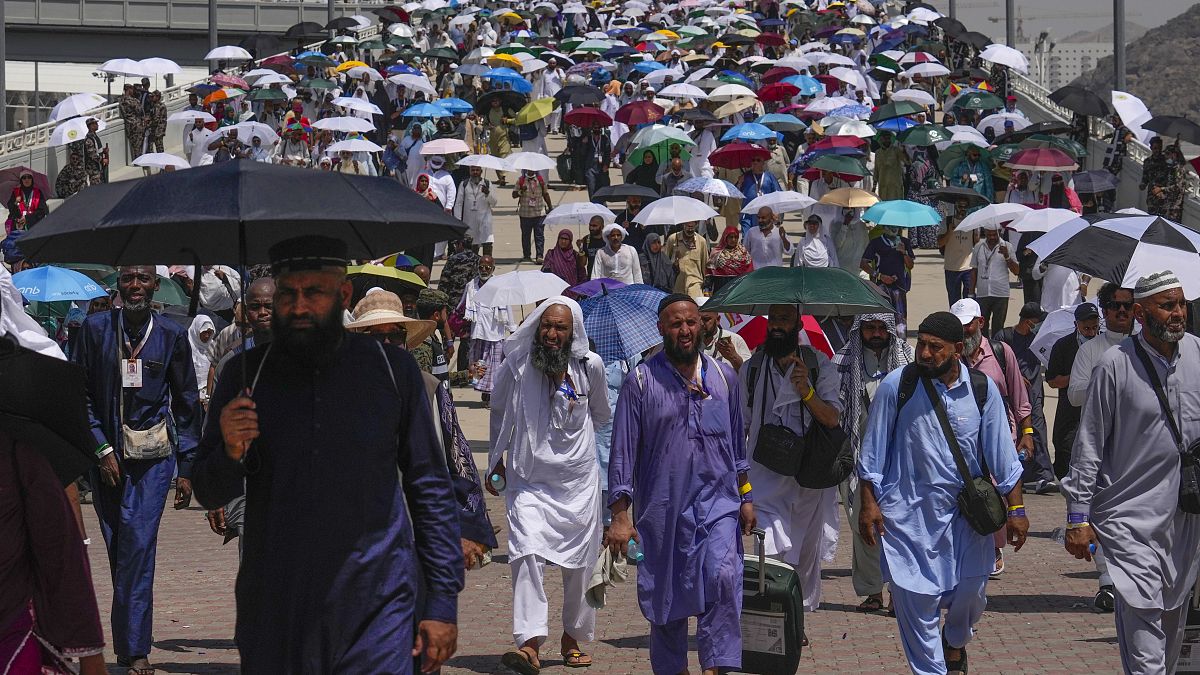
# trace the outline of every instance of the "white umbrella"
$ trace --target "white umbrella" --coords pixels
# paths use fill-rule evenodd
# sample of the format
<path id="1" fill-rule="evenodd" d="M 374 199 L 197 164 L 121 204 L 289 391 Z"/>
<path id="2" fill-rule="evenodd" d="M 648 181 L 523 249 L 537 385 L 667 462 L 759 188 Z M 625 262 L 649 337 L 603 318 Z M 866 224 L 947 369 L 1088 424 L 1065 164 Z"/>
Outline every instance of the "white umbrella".
<path id="1" fill-rule="evenodd" d="M 663 88 L 657 95 L 661 97 L 670 99 L 683 98 L 690 98 L 699 100 L 703 100 L 707 98 L 707 94 L 700 88 L 688 83 L 676 83 Z"/>
<path id="2" fill-rule="evenodd" d="M 667 77 L 673 77 L 675 82 L 682 82 L 684 78 L 684 74 L 678 69 L 666 68 L 653 71 L 642 78 L 647 83 L 654 86 L 658 86 L 665 82 Z"/>
<path id="3" fill-rule="evenodd" d="M 206 123 L 212 123 L 216 122 L 216 117 L 206 111 L 183 110 L 170 114 L 167 119 L 168 122 L 182 122 L 194 124 L 195 119 L 200 118 Z"/>
<path id="4" fill-rule="evenodd" d="M 592 217 L 598 216 L 602 217 L 606 225 L 613 223 L 616 219 L 616 214 L 602 205 L 590 202 L 572 202 L 562 204 L 554 209 L 545 216 L 544 224 L 550 226 L 585 225 L 589 223 Z"/>
<path id="5" fill-rule="evenodd" d="M 876 130 L 867 123 L 857 120 L 851 120 L 839 123 L 830 128 L 826 128 L 826 134 L 830 136 L 853 136 L 861 138 L 868 138 L 872 137 L 876 134 Z"/>
<path id="6" fill-rule="evenodd" d="M 268 75 L 280 74 L 273 70 L 268 68 L 256 68 L 242 74 L 242 78 L 248 82 L 249 82 Z"/>
<path id="7" fill-rule="evenodd" d="M 717 216 L 718 212 L 699 200 L 685 196 L 672 196 L 659 199 L 644 207 L 634 218 L 634 222 L 644 225 L 675 225 L 688 222 L 704 221 Z"/>
<path id="8" fill-rule="evenodd" d="M 999 229 L 1002 224 L 1010 222 L 1020 215 L 1031 211 L 1030 207 L 1023 204 L 1013 203 L 999 203 L 985 206 L 967 215 L 956 227 L 956 231 L 968 231 L 978 229 Z"/>
<path id="9" fill-rule="evenodd" d="M 1125 92 L 1115 90 L 1111 91 L 1111 100 L 1113 107 L 1123 123 L 1134 135 L 1138 140 L 1147 145 L 1153 133 L 1142 128 L 1143 124 L 1151 119 L 1152 115 L 1143 101 L 1137 97 Z"/>
<path id="10" fill-rule="evenodd" d="M 364 76 L 367 76 L 372 82 L 379 81 L 383 79 L 382 75 L 375 69 L 365 66 L 357 66 L 348 70 L 347 73 L 352 79 L 360 79 Z"/>
<path id="11" fill-rule="evenodd" d="M 908 13 L 907 18 L 914 23 L 923 24 L 928 24 L 942 17 L 943 15 L 933 10 L 923 7 L 919 7 Z"/>
<path id="12" fill-rule="evenodd" d="M 522 63 L 522 74 L 527 74 L 539 71 L 548 67 L 548 63 L 540 59 L 534 58 Z"/>
<path id="13" fill-rule="evenodd" d="M 1072 210 L 1061 208 L 1047 208 L 1045 209 L 1032 209 L 1025 213 L 1019 215 L 1016 219 L 1009 223 L 1009 228 L 1018 232 L 1048 232 L 1063 224 L 1081 217 Z"/>
<path id="14" fill-rule="evenodd" d="M 840 54 L 824 52 L 812 55 L 811 59 L 814 63 L 832 66 L 849 67 L 853 67 L 856 65 L 852 59 Z"/>
<path id="15" fill-rule="evenodd" d="M 250 60 L 253 58 L 248 51 L 241 47 L 235 46 L 220 46 L 207 53 L 203 60 Z"/>
<path id="16" fill-rule="evenodd" d="M 72 117 L 82 115 L 105 104 L 105 98 L 99 95 L 91 93 L 79 93 L 67 97 L 54 106 L 49 117 L 49 122 L 55 122 Z"/>
<path id="17" fill-rule="evenodd" d="M 852 68 L 843 66 L 830 69 L 829 75 L 854 87 L 859 90 L 866 90 L 867 86 L 866 81 L 861 72 Z"/>
<path id="18" fill-rule="evenodd" d="M 86 123 L 90 119 L 96 119 L 98 123 L 98 131 L 102 131 L 107 126 L 104 120 L 85 116 L 69 119 L 62 123 L 53 130 L 48 144 L 53 147 L 61 146 L 83 140 L 88 132 Z"/>
<path id="19" fill-rule="evenodd" d="M 1009 46 L 997 43 L 993 43 L 984 49 L 979 55 L 982 60 L 1008 67 L 1023 74 L 1028 74 L 1028 59 L 1019 51 Z"/>
<path id="20" fill-rule="evenodd" d="M 498 171 L 511 171 L 512 169 L 505 160 L 488 154 L 477 154 L 475 155 L 469 155 L 457 161 L 456 164 L 461 167 L 465 166 L 469 167 L 476 166 L 486 169 L 492 169 Z"/>
<path id="21" fill-rule="evenodd" d="M 535 171 L 549 170 L 556 167 L 556 162 L 545 155 L 539 153 L 529 152 L 518 152 L 511 154 L 505 158 L 508 166 L 505 171 L 515 172 L 524 170 Z"/>
<path id="22" fill-rule="evenodd" d="M 813 113 L 828 113 L 840 107 L 851 105 L 857 105 L 857 102 L 846 97 L 837 96 L 833 97 L 826 97 L 814 100 L 805 109 L 806 112 Z"/>
<path id="23" fill-rule="evenodd" d="M 452 138 L 444 138 L 430 141 L 423 144 L 419 153 L 424 156 L 443 155 L 458 153 L 471 153 L 470 147 L 463 140 Z"/>
<path id="24" fill-rule="evenodd" d="M 996 136 L 1004 134 L 1005 123 L 1011 121 L 1013 125 L 1014 130 L 1020 130 L 1030 125 L 1029 120 L 1022 115 L 1014 113 L 1000 112 L 988 116 L 983 118 L 976 127 L 980 132 L 984 132 L 986 129 L 991 128 Z"/>
<path id="25" fill-rule="evenodd" d="M 147 153 L 139 156 L 131 162 L 135 166 L 161 169 L 171 165 L 177 169 L 185 169 L 190 168 L 190 164 L 182 158 L 170 153 L 156 153 Z"/>
<path id="26" fill-rule="evenodd" d="M 249 144 L 255 136 L 261 139 L 262 144 L 269 147 L 279 141 L 280 137 L 273 128 L 265 124 L 254 121 L 246 121 L 233 125 L 231 128 L 237 129 L 238 136 L 239 140 L 243 143 Z"/>
<path id="27" fill-rule="evenodd" d="M 150 75 L 174 75 L 182 73 L 182 69 L 175 61 L 161 57 L 148 57 L 150 58 L 141 59 L 139 63 L 145 72 Z"/>
<path id="28" fill-rule="evenodd" d="M 352 132 L 365 133 L 374 130 L 375 126 L 368 120 L 362 118 L 349 116 L 341 116 L 324 118 L 312 123 L 312 126 L 317 129 L 341 132 Z"/>
<path id="29" fill-rule="evenodd" d="M 405 38 L 412 38 L 415 34 L 411 26 L 400 23 L 393 23 L 388 28 L 388 32 L 395 36 Z"/>
<path id="30" fill-rule="evenodd" d="M 952 135 L 951 140 L 944 145 L 949 148 L 949 145 L 960 143 L 975 145 L 981 148 L 987 148 L 991 145 L 983 135 L 977 131 L 973 130 L 969 131 L 955 131 Z M 939 147 L 939 151 L 945 148 Z"/>
<path id="31" fill-rule="evenodd" d="M 698 80 L 703 79 L 716 70 L 710 67 L 704 67 L 689 72 L 685 78 L 685 82 L 694 82 Z"/>
<path id="32" fill-rule="evenodd" d="M 929 93 L 922 90 L 914 89 L 902 89 L 893 93 L 891 97 L 892 101 L 908 101 L 917 103 L 923 105 L 935 105 L 935 98 Z"/>
<path id="33" fill-rule="evenodd" d="M 425 76 L 405 73 L 391 76 L 387 79 L 392 83 L 403 86 L 407 89 L 416 91 L 420 91 L 430 96 L 436 96 L 436 90 Z"/>
<path id="34" fill-rule="evenodd" d="M 925 77 L 938 77 L 948 75 L 951 71 L 943 65 L 938 63 L 928 62 L 915 65 L 903 72 L 911 78 L 916 76 Z"/>
<path id="35" fill-rule="evenodd" d="M 698 193 L 714 196 L 729 198 L 744 199 L 744 195 L 731 183 L 725 180 L 699 176 L 684 180 L 675 186 L 674 193 L 678 195 L 687 195 Z"/>
<path id="36" fill-rule="evenodd" d="M 741 212 L 745 214 L 756 214 L 761 207 L 769 207 L 776 214 L 799 211 L 803 210 L 818 202 L 814 199 L 801 193 L 793 191 L 780 191 L 772 193 L 758 196 L 745 205 Z"/>
<path id="37" fill-rule="evenodd" d="M 475 295 L 475 300 L 480 306 L 492 308 L 532 304 L 560 294 L 568 287 L 568 283 L 556 275 L 534 270 L 512 272 L 495 276 L 488 280 Z"/>
<path id="38" fill-rule="evenodd" d="M 745 86 L 738 84 L 730 83 L 718 87 L 709 94 L 709 100 L 716 101 L 731 101 L 735 99 L 744 97 L 755 98 L 756 96 L 755 92 Z"/>
<path id="39" fill-rule="evenodd" d="M 279 73 L 272 73 L 260 76 L 253 81 L 252 86 L 257 88 L 269 86 L 273 84 L 277 84 L 288 85 L 292 84 L 292 80 L 286 76 Z"/>
<path id="40" fill-rule="evenodd" d="M 495 50 L 490 47 L 477 47 L 467 54 L 463 59 L 463 63 L 474 62 L 479 62 L 485 60 L 490 57 L 495 55 Z"/>
<path id="41" fill-rule="evenodd" d="M 1076 328 L 1074 314 L 1078 305 L 1073 305 L 1050 311 L 1038 327 L 1037 333 L 1031 343 L 1029 348 L 1043 365 L 1047 366 L 1054 344 L 1063 337 L 1074 332 Z"/>
<path id="42" fill-rule="evenodd" d="M 371 141 L 360 138 L 354 138 L 341 141 L 332 144 L 325 150 L 329 154 L 336 154 L 343 151 L 350 152 L 380 152 L 384 148 Z"/>
<path id="43" fill-rule="evenodd" d="M 348 109 L 362 112 L 366 112 L 378 115 L 383 115 L 382 110 L 376 105 L 365 100 L 352 97 L 339 97 L 331 101 L 334 105 Z"/>
<path id="44" fill-rule="evenodd" d="M 108 60 L 98 68 L 98 72 L 121 76 L 144 76 L 149 75 L 138 61 L 126 58 L 118 58 Z"/>

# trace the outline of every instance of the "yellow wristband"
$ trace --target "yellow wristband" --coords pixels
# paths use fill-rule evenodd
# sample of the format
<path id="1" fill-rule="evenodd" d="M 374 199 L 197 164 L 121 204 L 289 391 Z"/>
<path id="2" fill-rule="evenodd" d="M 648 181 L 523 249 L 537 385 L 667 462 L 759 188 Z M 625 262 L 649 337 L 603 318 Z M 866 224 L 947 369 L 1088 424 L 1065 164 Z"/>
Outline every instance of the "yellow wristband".
<path id="1" fill-rule="evenodd" d="M 1035 433 L 1033 428 L 1027 428 L 1029 427 L 1022 429 L 1022 433 L 1026 435 L 1032 435 Z"/>
<path id="2" fill-rule="evenodd" d="M 739 494 L 744 495 L 751 491 L 752 487 L 750 483 L 747 482 L 739 486 Z"/>
<path id="3" fill-rule="evenodd" d="M 810 391 L 802 398 L 802 402 L 807 402 L 813 398 L 815 394 L 815 388 L 810 386 Z"/>
<path id="4" fill-rule="evenodd" d="M 1086 527 L 1090 527 L 1090 523 L 1085 521 L 1078 523 L 1068 523 L 1065 528 L 1069 530 L 1072 529 L 1076 529 Z"/>
<path id="5" fill-rule="evenodd" d="M 1020 505 L 1016 505 L 1010 506 L 1008 507 L 1008 511 L 1011 512 L 1015 511 L 1019 509 L 1024 509 L 1026 505 L 1022 504 L 1018 504 Z"/>

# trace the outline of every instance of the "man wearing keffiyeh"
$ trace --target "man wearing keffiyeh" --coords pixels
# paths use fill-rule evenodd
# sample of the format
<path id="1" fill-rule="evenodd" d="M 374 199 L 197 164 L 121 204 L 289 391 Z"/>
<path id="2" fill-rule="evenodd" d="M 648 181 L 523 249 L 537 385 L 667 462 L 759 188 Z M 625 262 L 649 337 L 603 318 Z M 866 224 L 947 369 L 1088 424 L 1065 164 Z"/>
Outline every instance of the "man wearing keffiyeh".
<path id="1" fill-rule="evenodd" d="M 841 379 L 839 396 L 843 409 L 841 424 L 852 445 L 856 461 L 860 450 L 870 402 L 880 382 L 891 371 L 904 366 L 912 361 L 911 347 L 898 335 L 894 314 L 860 314 L 855 320 L 846 343 L 834 357 Z M 882 594 L 883 586 L 878 545 L 868 546 L 856 529 L 852 528 L 853 539 L 852 576 L 855 593 L 866 598 L 856 609 L 863 612 L 874 612 L 883 608 Z M 859 503 L 856 476 L 852 474 L 842 485 L 842 503 L 846 508 L 849 522 L 856 522 Z"/>

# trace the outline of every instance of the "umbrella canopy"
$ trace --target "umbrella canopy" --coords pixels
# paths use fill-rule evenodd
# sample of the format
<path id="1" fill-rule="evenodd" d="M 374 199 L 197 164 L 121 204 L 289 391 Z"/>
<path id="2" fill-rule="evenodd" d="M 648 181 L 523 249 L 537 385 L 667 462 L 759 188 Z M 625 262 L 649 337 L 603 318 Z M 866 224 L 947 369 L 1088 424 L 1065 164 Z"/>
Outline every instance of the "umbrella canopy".
<path id="1" fill-rule="evenodd" d="M 954 186 L 947 186 L 923 191 L 920 195 L 941 201 L 950 203 L 954 203 L 960 200 L 966 200 L 969 207 L 983 206 L 990 203 L 988 199 L 973 189 Z"/>
<path id="2" fill-rule="evenodd" d="M 163 169 L 167 166 L 172 166 L 176 169 L 186 169 L 191 168 L 189 163 L 184 159 L 173 154 L 169 153 L 159 153 L 155 152 L 142 154 L 131 162 L 135 166 Z"/>
<path id="3" fill-rule="evenodd" d="M 590 280 L 569 288 L 570 292 L 585 298 L 593 296 L 605 291 L 605 289 L 612 291 L 627 287 L 625 283 L 611 278 L 603 277 Z"/>
<path id="4" fill-rule="evenodd" d="M 892 94 L 891 99 L 893 102 L 904 101 L 914 102 L 926 106 L 935 105 L 936 101 L 931 94 L 922 90 L 914 89 L 902 89 Z"/>
<path id="5" fill-rule="evenodd" d="M 572 110 L 565 115 L 563 119 L 569 125 L 581 128 L 592 128 L 597 127 L 606 128 L 612 125 L 613 119 L 606 113 L 598 108 L 586 107 L 580 107 Z"/>
<path id="6" fill-rule="evenodd" d="M 326 148 L 326 153 L 331 155 L 341 152 L 381 152 L 384 148 L 373 142 L 363 138 L 354 138 L 336 142 Z"/>
<path id="7" fill-rule="evenodd" d="M 917 125 L 898 134 L 898 141 L 902 144 L 923 147 L 932 146 L 939 143 L 952 141 L 952 132 L 939 125 L 933 124 Z"/>
<path id="8" fill-rule="evenodd" d="M 737 278 L 727 284 L 713 295 L 704 306 L 704 311 L 731 312 L 754 315 L 767 315 L 772 304 L 797 305 L 800 313 L 821 316 L 848 316 L 866 313 L 895 312 L 894 308 L 865 281 L 840 268 L 782 267 L 766 267 Z"/>
<path id="9" fill-rule="evenodd" d="M 553 97 L 546 97 L 533 100 L 523 106 L 518 112 L 516 118 L 516 124 L 522 125 L 527 124 L 532 124 L 539 120 L 546 118 L 553 110 L 556 102 Z"/>
<path id="10" fill-rule="evenodd" d="M 795 191 L 786 190 L 760 195 L 743 206 L 741 213 L 747 214 L 755 214 L 763 207 L 769 207 L 774 213 L 779 214 L 804 210 L 816 203 L 815 199 Z"/>
<path id="11" fill-rule="evenodd" d="M 749 142 L 763 140 L 777 137 L 776 132 L 769 128 L 761 124 L 750 122 L 736 125 L 727 130 L 720 138 L 720 142 L 737 141 L 745 141 Z"/>
<path id="12" fill-rule="evenodd" d="M 1126 288 L 1133 288 L 1139 278 L 1168 268 L 1176 273 L 1183 285 L 1185 296 L 1190 300 L 1200 296 L 1200 234 L 1158 216 L 1129 216 L 1108 218 L 1093 223 L 1080 219 L 1061 225 L 1032 243 L 1030 247 L 1042 262 L 1059 265 L 1103 279 L 1114 281 Z"/>
<path id="13" fill-rule="evenodd" d="M 48 144 L 53 147 L 63 146 L 78 141 L 82 141 L 88 133 L 87 124 L 88 119 L 96 119 L 98 125 L 97 130 L 102 132 L 107 126 L 105 120 L 83 116 L 69 119 L 61 123 L 52 132 Z"/>
<path id="14" fill-rule="evenodd" d="M 978 229 L 998 229 L 1003 225 L 1032 210 L 1029 206 L 1017 203 L 1000 203 L 996 204 L 990 204 L 968 214 L 956 227 L 956 231 L 968 231 Z"/>
<path id="15" fill-rule="evenodd" d="M 884 226 L 892 226 L 905 228 L 934 225 L 939 225 L 942 220 L 941 214 L 931 206 L 908 200 L 889 200 L 879 202 L 868 209 L 862 216 L 862 220 Z"/>
<path id="16" fill-rule="evenodd" d="M 725 145 L 710 154 L 709 161 L 713 166 L 730 169 L 741 169 L 749 167 L 756 158 L 765 161 L 770 159 L 770 151 L 760 146 L 738 141 Z"/>
<path id="17" fill-rule="evenodd" d="M 45 174 L 35 171 L 24 166 L 20 165 L 5 169 L 0 169 L 0 195 L 10 195 L 12 191 L 19 183 L 21 173 L 28 171 L 33 177 L 33 185 L 42 192 L 44 198 L 48 198 L 53 195 L 48 178 Z"/>
<path id="18" fill-rule="evenodd" d="M 105 98 L 94 93 L 80 93 L 66 97 L 52 108 L 49 118 L 49 122 L 56 122 L 82 115 L 106 104 Z"/>
<path id="19" fill-rule="evenodd" d="M 1036 171 L 1073 171 L 1078 169 L 1078 163 L 1063 151 L 1056 148 L 1030 148 L 1016 152 L 1004 166 L 1014 169 L 1020 169 Z"/>
<path id="20" fill-rule="evenodd" d="M 629 103 L 618 109 L 615 114 L 616 121 L 633 126 L 656 122 L 664 116 L 666 111 L 660 106 L 651 101 L 642 100 Z"/>
<path id="21" fill-rule="evenodd" d="M 327 117 L 313 122 L 312 126 L 316 129 L 343 132 L 350 132 L 365 133 L 374 130 L 375 126 L 368 120 L 357 117 Z"/>
<path id="22" fill-rule="evenodd" d="M 989 92 L 981 91 L 977 92 L 973 91 L 960 95 L 955 101 L 953 107 L 958 108 L 974 110 L 984 110 L 1002 108 L 1005 103 L 997 96 Z"/>
<path id="23" fill-rule="evenodd" d="M 1050 93 L 1048 98 L 1071 111 L 1086 116 L 1102 117 L 1112 114 L 1112 108 L 1110 103 L 1091 90 L 1083 87 L 1072 85 L 1067 85 Z"/>
<path id="24" fill-rule="evenodd" d="M 600 204 L 589 202 L 568 202 L 560 205 L 545 215 L 543 223 L 548 226 L 587 225 L 593 217 L 600 216 L 606 225 L 615 222 L 617 215 L 607 208 Z"/>
<path id="25" fill-rule="evenodd" d="M 640 185 L 634 184 L 622 184 L 618 185 L 602 187 L 594 192 L 593 199 L 599 201 L 621 201 L 626 200 L 631 197 L 636 197 L 646 201 L 650 201 L 657 200 L 660 196 L 658 192 Z"/>
<path id="26" fill-rule="evenodd" d="M 487 154 L 478 154 L 474 155 L 469 155 L 460 159 L 456 162 L 457 166 L 477 166 L 486 169 L 492 169 L 498 171 L 510 171 L 512 170 L 508 163 L 503 159 Z"/>
<path id="27" fill-rule="evenodd" d="M 79 272 L 65 268 L 47 265 L 26 270 L 12 275 L 12 283 L 27 301 L 34 302 L 85 301 L 108 295 L 106 289 L 95 281 Z"/>
<path id="28" fill-rule="evenodd" d="M 894 100 L 875 109 L 870 115 L 868 121 L 872 124 L 886 120 L 926 112 L 926 108 L 921 104 L 907 100 Z"/>
<path id="29" fill-rule="evenodd" d="M 508 272 L 492 277 L 475 295 L 476 302 L 482 307 L 502 307 L 532 304 L 560 294 L 568 287 L 568 283 L 556 275 L 534 270 Z"/>
<path id="30" fill-rule="evenodd" d="M 841 175 L 862 177 L 867 175 L 868 171 L 860 160 L 849 156 L 825 155 L 818 158 L 809 164 L 811 168 L 819 169 L 829 171 Z"/>
<path id="31" fill-rule="evenodd" d="M 698 176 L 683 181 L 675 186 L 674 193 L 678 195 L 687 195 L 698 193 L 714 196 L 728 198 L 744 199 L 744 195 L 731 183 L 725 180 Z"/>
<path id="32" fill-rule="evenodd" d="M 203 60 L 251 60 L 253 57 L 246 49 L 236 46 L 219 46 L 207 53 Z"/>
<path id="33" fill-rule="evenodd" d="M 1200 125 L 1184 117 L 1174 116 L 1155 116 L 1141 126 L 1145 129 L 1162 135 L 1193 144 L 1200 144 Z"/>
<path id="34" fill-rule="evenodd" d="M 595 350 L 605 363 L 628 359 L 663 341 L 657 327 L 658 315 L 658 303 L 668 294 L 658 289 L 644 284 L 636 284 L 613 290 L 606 288 L 581 303 L 586 333 L 595 346 Z"/>
<path id="35" fill-rule="evenodd" d="M 470 153 L 471 149 L 464 141 L 454 138 L 444 138 L 430 141 L 423 144 L 420 150 L 420 154 L 424 156 L 441 155 L 448 155 L 458 153 Z"/>
<path id="36" fill-rule="evenodd" d="M 1020 215 L 1008 225 L 1009 229 L 1019 232 L 1048 232 L 1066 223 L 1081 218 L 1072 210 L 1061 208 L 1046 208 L 1044 209 L 1033 209 Z"/>
<path id="37" fill-rule="evenodd" d="M 500 106 L 502 110 L 506 109 L 514 111 L 519 111 L 526 105 L 526 97 L 514 91 L 508 90 L 493 90 L 479 97 L 476 102 L 475 109 L 476 113 L 486 116 L 491 108 L 493 100 L 498 99 L 502 102 Z"/>
<path id="38" fill-rule="evenodd" d="M 978 54 L 980 59 L 1011 68 L 1023 74 L 1028 73 L 1028 60 L 1020 51 L 1006 45 L 998 44 L 991 44 Z"/>
<path id="39" fill-rule="evenodd" d="M 206 264 L 238 264 L 242 255 L 249 264 L 268 263 L 268 248 L 284 239 L 309 234 L 337 237 L 347 242 L 351 259 L 374 259 L 394 251 L 461 238 L 466 226 L 392 178 L 354 176 L 258 162 L 225 162 L 193 169 L 92 186 L 66 201 L 21 239 L 20 247 L 32 260 L 90 262 L 115 266 L 130 264 L 194 264 L 197 257 Z M 342 205 L 331 213 L 330 202 Z"/>
<path id="40" fill-rule="evenodd" d="M 534 171 L 550 170 L 556 167 L 556 162 L 543 154 L 531 152 L 519 152 L 511 154 L 505 158 L 508 166 L 507 171 L 514 172 L 525 170 Z"/>
<path id="41" fill-rule="evenodd" d="M 819 203 L 837 205 L 846 208 L 868 208 L 879 202 L 879 198 L 873 193 L 858 188 L 848 187 L 843 187 L 828 192 L 819 199 Z"/>
<path id="42" fill-rule="evenodd" d="M 353 292 L 351 300 L 352 304 L 356 304 L 371 288 L 381 288 L 401 296 L 408 294 L 417 293 L 428 286 L 419 276 L 412 272 L 398 269 L 391 265 L 371 264 L 347 266 L 347 277 L 351 281 Z"/>
<path id="43" fill-rule="evenodd" d="M 1117 189 L 1119 182 L 1113 174 L 1106 170 L 1092 170 L 1073 174 L 1071 179 L 1074 190 L 1080 194 L 1094 194 Z"/>
<path id="44" fill-rule="evenodd" d="M 659 199 L 644 207 L 634 218 L 634 222 L 644 225 L 676 225 L 688 222 L 705 221 L 718 215 L 716 211 L 703 202 L 688 196 L 670 196 Z"/>

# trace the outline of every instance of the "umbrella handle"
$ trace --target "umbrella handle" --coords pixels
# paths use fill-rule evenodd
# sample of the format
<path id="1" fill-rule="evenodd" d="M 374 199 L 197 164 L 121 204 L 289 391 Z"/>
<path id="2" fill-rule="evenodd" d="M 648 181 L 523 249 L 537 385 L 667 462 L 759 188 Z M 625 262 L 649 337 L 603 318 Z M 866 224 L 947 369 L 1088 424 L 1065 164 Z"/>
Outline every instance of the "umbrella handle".
<path id="1" fill-rule="evenodd" d="M 193 318 L 197 315 L 200 293 L 200 277 L 202 268 L 200 258 L 196 251 L 190 248 L 184 249 L 183 253 L 190 253 L 193 259 L 194 264 L 192 277 L 193 281 L 191 296 L 189 302 L 189 311 L 188 316 Z"/>

